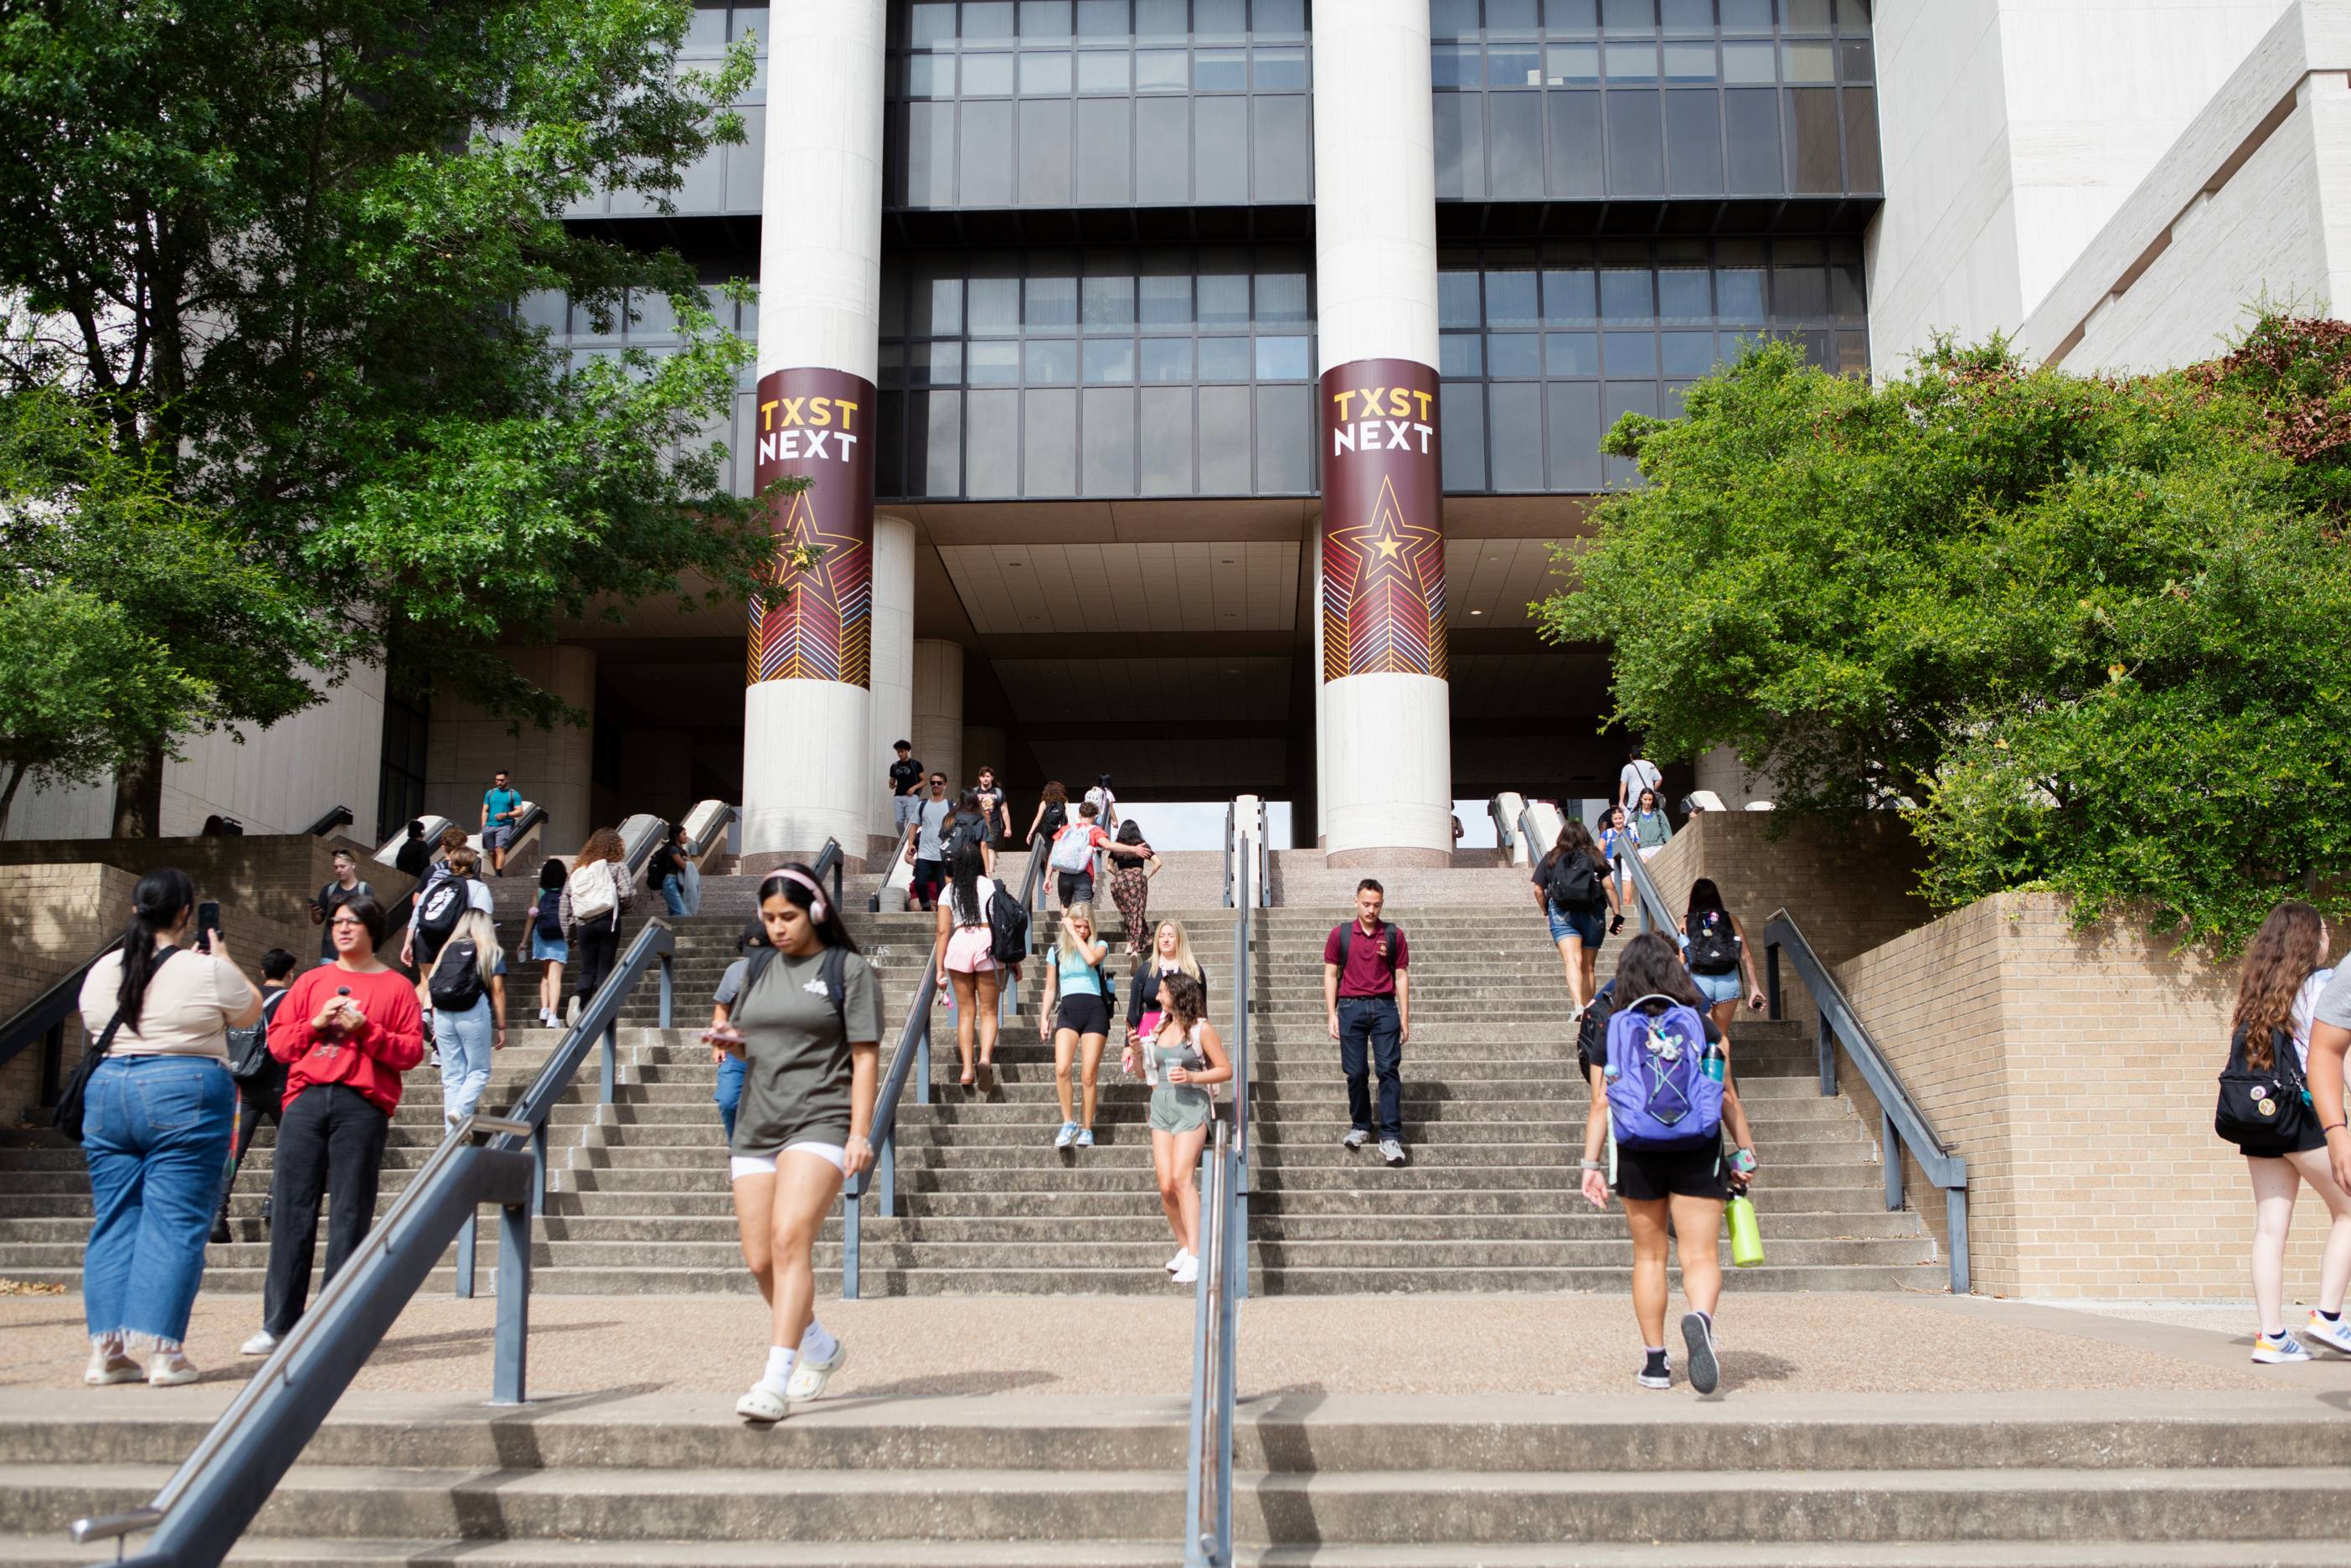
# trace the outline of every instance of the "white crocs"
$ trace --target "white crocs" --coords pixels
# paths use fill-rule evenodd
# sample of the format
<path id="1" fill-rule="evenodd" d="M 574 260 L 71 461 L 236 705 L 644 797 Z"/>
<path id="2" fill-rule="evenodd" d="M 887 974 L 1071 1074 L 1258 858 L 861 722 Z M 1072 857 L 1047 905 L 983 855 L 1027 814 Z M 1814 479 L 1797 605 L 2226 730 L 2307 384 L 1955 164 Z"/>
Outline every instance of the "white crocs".
<path id="1" fill-rule="evenodd" d="M 765 1381 L 752 1386 L 738 1401 L 735 1408 L 738 1417 L 755 1423 L 770 1424 L 781 1421 L 788 1413 L 788 1400 Z"/>
<path id="2" fill-rule="evenodd" d="M 787 1397 L 793 1402 L 810 1401 L 820 1396 L 831 1376 L 844 1364 L 846 1357 L 846 1344 L 836 1338 L 834 1350 L 829 1361 L 819 1363 L 802 1355 L 796 1363 L 787 1383 Z"/>

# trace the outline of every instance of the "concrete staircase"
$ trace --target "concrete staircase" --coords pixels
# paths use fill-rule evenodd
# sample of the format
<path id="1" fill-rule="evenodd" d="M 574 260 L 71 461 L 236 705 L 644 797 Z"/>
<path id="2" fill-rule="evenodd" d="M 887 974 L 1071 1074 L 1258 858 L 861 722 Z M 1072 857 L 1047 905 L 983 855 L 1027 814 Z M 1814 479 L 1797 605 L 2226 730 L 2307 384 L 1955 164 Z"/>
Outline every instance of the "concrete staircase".
<path id="1" fill-rule="evenodd" d="M 1666 1411 L 1656 1398 L 1268 1396 L 1245 1403 L 1237 1434 L 1236 1538 L 1242 1563 L 1651 1568 L 1713 1562 L 1842 1568 L 2145 1568 L 2145 1564 L 2314 1564 L 2339 1562 L 2339 1521 L 2351 1498 L 2351 1430 L 2330 1410 L 2246 1396 L 2073 1396 L 1941 1400 L 1931 1411 L 1899 1396 L 1757 1397 Z M 1022 1398 L 823 1401 L 769 1431 L 744 1427 L 713 1396 L 590 1396 L 501 1414 L 447 1397 L 348 1396 L 260 1513 L 234 1560 L 273 1563 L 619 1568 L 625 1564 L 1172 1565 L 1182 1560 L 1184 1409 L 1177 1400 Z M 202 1434 L 225 1393 L 163 1398 L 66 1393 L 0 1419 L 0 1562 L 23 1564 L 103 1562 L 112 1552 L 64 1544 L 68 1520 L 142 1504 Z"/>

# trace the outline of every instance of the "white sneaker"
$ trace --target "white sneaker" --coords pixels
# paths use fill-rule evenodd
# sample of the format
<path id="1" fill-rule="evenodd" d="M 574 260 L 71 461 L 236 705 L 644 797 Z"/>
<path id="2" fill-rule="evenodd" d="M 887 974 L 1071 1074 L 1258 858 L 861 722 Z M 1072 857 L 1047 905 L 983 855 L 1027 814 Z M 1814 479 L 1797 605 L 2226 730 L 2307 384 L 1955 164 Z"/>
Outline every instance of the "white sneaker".
<path id="1" fill-rule="evenodd" d="M 1180 1270 L 1187 1259 L 1194 1257 L 1188 1249 L 1179 1248 L 1176 1251 L 1164 1265 L 1165 1270 L 1172 1273 Z"/>
<path id="2" fill-rule="evenodd" d="M 1389 1138 L 1381 1140 L 1378 1152 L 1384 1163 L 1391 1167 L 1402 1167 L 1406 1162 L 1405 1150 L 1396 1139 Z"/>
<path id="3" fill-rule="evenodd" d="M 1065 1122 L 1061 1127 L 1054 1140 L 1053 1145 L 1057 1150 L 1069 1148 L 1075 1141 L 1078 1132 L 1077 1124 L 1073 1122 Z"/>
<path id="4" fill-rule="evenodd" d="M 1370 1134 L 1361 1129 L 1351 1129 L 1341 1140 L 1342 1147 L 1352 1152 L 1361 1150 L 1370 1140 Z"/>
<path id="5" fill-rule="evenodd" d="M 279 1343 L 279 1339 L 265 1329 L 247 1339 L 240 1348 L 240 1354 L 250 1356 L 266 1356 L 274 1353 Z"/>
<path id="6" fill-rule="evenodd" d="M 2274 1364 L 2305 1362 L 2314 1359 L 2311 1352 L 2298 1341 L 2293 1332 L 2282 1331 L 2274 1337 L 2265 1334 L 2257 1335 L 2251 1358 L 2255 1364 Z"/>
<path id="7" fill-rule="evenodd" d="M 834 1352 L 830 1361 L 818 1363 L 802 1356 L 797 1359 L 787 1384 L 787 1399 L 795 1402 L 812 1400 L 820 1396 L 830 1377 L 841 1368 L 846 1358 L 846 1345 L 836 1337 Z"/>
<path id="8" fill-rule="evenodd" d="M 2341 1354 L 2351 1354 L 2351 1319 L 2340 1315 L 2331 1322 L 2322 1316 L 2314 1308 L 2307 1323 L 2302 1332 L 2302 1337 Z"/>
<path id="9" fill-rule="evenodd" d="M 177 1386 L 196 1382 L 202 1375 L 183 1352 L 158 1352 L 150 1360 L 145 1377 L 152 1387 Z"/>
<path id="10" fill-rule="evenodd" d="M 1175 1270 L 1172 1277 L 1173 1282 L 1179 1284 L 1196 1283 L 1199 1275 L 1199 1262 L 1197 1258 L 1186 1252 L 1183 1260 Z"/>

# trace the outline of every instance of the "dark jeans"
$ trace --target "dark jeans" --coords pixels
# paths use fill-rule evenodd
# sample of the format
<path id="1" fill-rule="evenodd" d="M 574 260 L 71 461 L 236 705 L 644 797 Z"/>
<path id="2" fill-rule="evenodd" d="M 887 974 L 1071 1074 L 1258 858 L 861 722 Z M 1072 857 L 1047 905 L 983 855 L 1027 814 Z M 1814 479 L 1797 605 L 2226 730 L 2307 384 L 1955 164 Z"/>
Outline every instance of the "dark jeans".
<path id="1" fill-rule="evenodd" d="M 1346 1078 L 1352 1127 L 1385 1138 L 1402 1139 L 1400 1078 L 1401 1050 L 1399 1013 L 1394 997 L 1341 997 L 1337 1003 L 1343 1070 Z M 1378 1124 L 1374 1129 L 1370 1076 L 1375 1067 L 1378 1082 Z"/>
<path id="2" fill-rule="evenodd" d="M 616 966 L 619 943 L 620 915 L 617 912 L 575 926 L 570 957 L 576 969 L 575 993 L 584 1004 L 591 999 Z"/>
<path id="3" fill-rule="evenodd" d="M 356 1090 L 341 1085 L 311 1085 L 283 1109 L 277 1141 L 272 1194 L 273 1222 L 265 1292 L 264 1328 L 281 1338 L 298 1322 L 308 1294 L 322 1191 L 329 1198 L 329 1239 L 322 1290 L 344 1264 L 371 1227 L 390 1118 Z"/>
<path id="4" fill-rule="evenodd" d="M 1093 873 L 1089 870 L 1081 872 L 1057 871 L 1057 889 L 1061 908 L 1067 909 L 1074 904 L 1092 902 L 1094 891 Z"/>
<path id="5" fill-rule="evenodd" d="M 938 895 L 946 879 L 945 861 L 918 859 L 913 862 L 909 894 L 910 899 L 926 910 L 935 908 Z"/>

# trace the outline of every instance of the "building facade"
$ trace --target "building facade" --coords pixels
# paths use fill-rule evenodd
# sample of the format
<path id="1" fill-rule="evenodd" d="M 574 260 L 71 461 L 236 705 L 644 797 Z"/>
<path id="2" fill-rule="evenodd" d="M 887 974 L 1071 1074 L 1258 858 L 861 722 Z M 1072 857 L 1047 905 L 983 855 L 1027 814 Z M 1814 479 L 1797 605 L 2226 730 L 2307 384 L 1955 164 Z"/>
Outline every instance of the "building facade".
<path id="1" fill-rule="evenodd" d="M 490 771 L 504 765 L 550 810 L 559 848 L 600 821 L 714 796 L 743 801 L 747 855 L 876 849 L 891 830 L 883 774 L 896 738 L 955 779 L 991 764 L 1017 792 L 1111 774 L 1126 800 L 1289 800 L 1297 837 L 1344 861 L 1442 859 L 1453 801 L 1510 789 L 1565 798 L 1605 793 L 1621 758 L 1600 651 L 1545 643 L 1530 614 L 1599 494 L 1637 481 L 1598 441 L 1625 412 L 1671 415 L 1687 384 L 1752 338 L 1782 335 L 1842 374 L 1898 365 L 1939 329 L 2013 332 L 2033 354 L 2087 368 L 2147 366 L 2209 353 L 2255 292 L 2335 298 L 2327 172 L 2346 103 L 2340 0 L 800 0 L 696 9 L 689 56 L 758 40 L 747 140 L 698 165 L 667 213 L 632 191 L 603 192 L 569 217 L 618 239 L 677 247 L 710 281 L 756 280 L 759 304 L 722 309 L 758 350 L 726 436 L 738 492 L 781 473 L 810 477 L 774 526 L 823 556 L 769 604 L 644 610 L 512 656 L 594 720 L 589 731 L 523 736 L 450 704 L 419 714 L 359 679 L 299 724 L 345 760 L 318 783 L 376 827 L 423 808 L 469 819 Z M 167 830 L 218 810 L 285 831 L 336 802 L 249 799 L 210 740 L 175 770 Z M 552 297 L 523 308 L 575 357 L 675 340 L 664 300 L 604 336 Z M 47 836 L 103 813 L 100 792 L 35 799 L 11 831 Z M 1707 758 L 1676 779 L 1747 792 L 1734 761 Z"/>

